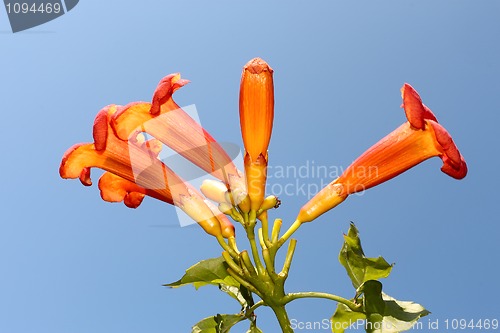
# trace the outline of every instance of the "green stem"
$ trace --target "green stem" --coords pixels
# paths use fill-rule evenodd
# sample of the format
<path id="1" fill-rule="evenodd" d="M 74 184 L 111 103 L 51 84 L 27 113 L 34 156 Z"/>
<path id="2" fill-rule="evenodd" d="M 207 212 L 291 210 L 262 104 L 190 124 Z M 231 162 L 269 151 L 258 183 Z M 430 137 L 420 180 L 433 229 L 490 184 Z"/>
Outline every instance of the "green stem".
<path id="1" fill-rule="evenodd" d="M 268 211 L 264 212 L 260 215 L 260 219 L 262 224 L 262 229 L 263 239 L 265 246 L 269 248 L 272 245 L 270 240 L 269 237 L 269 232 L 268 219 L 267 212 Z"/>
<path id="2" fill-rule="evenodd" d="M 244 219 L 242 215 L 233 207 L 229 214 L 233 219 L 234 220 L 242 224 L 244 224 Z"/>
<path id="3" fill-rule="evenodd" d="M 222 236 L 223 235 L 218 235 L 216 238 L 222 248 L 227 252 L 234 258 L 238 257 L 238 255 L 226 242 Z"/>
<path id="4" fill-rule="evenodd" d="M 251 276 L 256 276 L 257 274 L 248 254 L 249 253 L 245 250 L 240 253 L 240 254 L 242 261 Z"/>
<path id="5" fill-rule="evenodd" d="M 270 307 L 272 308 L 272 309 L 275 314 L 275 315 L 278 320 L 280 326 L 283 333 L 292 333 L 294 332 L 292 328 L 291 327 L 289 318 L 287 313 L 285 309 L 285 305 L 275 305 Z"/>
<path id="6" fill-rule="evenodd" d="M 243 272 L 241 268 L 236 264 L 231 256 L 225 251 L 221 253 L 223 254 L 222 255 L 228 265 L 233 271 L 242 276 L 243 276 Z"/>
<path id="7" fill-rule="evenodd" d="M 244 220 L 243 224 L 245 227 L 248 223 L 249 219 L 249 214 L 244 212 L 242 212 L 243 222 Z"/>
<path id="8" fill-rule="evenodd" d="M 246 288 L 250 291 L 254 293 L 261 298 L 262 298 L 262 294 L 252 285 L 244 279 L 244 278 L 231 268 L 228 268 L 227 271 L 235 280 Z"/>
<path id="9" fill-rule="evenodd" d="M 266 249 L 268 248 L 265 243 L 264 240 L 263 236 L 263 232 L 262 228 L 259 228 L 258 231 L 258 236 L 259 242 L 261 246 L 262 249 Z"/>
<path id="10" fill-rule="evenodd" d="M 339 296 L 327 293 L 321 292 L 300 292 L 298 293 L 290 293 L 284 296 L 283 300 L 284 304 L 286 304 L 296 299 L 303 298 L 322 298 L 336 301 L 340 303 L 344 304 L 349 307 L 352 311 L 359 312 L 360 310 L 360 306 L 351 301 Z"/>
<path id="11" fill-rule="evenodd" d="M 259 275 L 266 275 L 266 271 L 261 261 L 258 250 L 255 238 L 254 225 L 253 226 L 249 226 L 246 230 L 247 231 L 247 235 L 251 248 L 252 255 L 256 265 Z"/>
<path id="12" fill-rule="evenodd" d="M 273 282 L 275 282 L 277 278 L 277 274 L 275 272 L 274 264 L 274 260 L 272 259 L 271 258 L 269 251 L 270 250 L 266 248 L 262 250 L 262 254 L 264 259 L 264 262 L 266 266 L 266 269 Z"/>
<path id="13" fill-rule="evenodd" d="M 288 277 L 289 270 L 292 262 L 293 257 L 296 247 L 296 243 L 297 243 L 296 239 L 291 239 L 288 248 L 287 252 L 282 271 L 280 275 L 281 276 L 285 279 Z"/>
<path id="14" fill-rule="evenodd" d="M 234 250 L 236 254 L 239 254 L 240 250 L 239 252 L 236 242 L 235 237 L 232 237 L 228 238 L 228 245 Z"/>
<path id="15" fill-rule="evenodd" d="M 296 220 L 279 240 L 278 243 L 278 247 L 281 247 L 291 236 L 301 225 L 303 223 L 297 220 Z"/>
<path id="16" fill-rule="evenodd" d="M 265 302 L 262 300 L 259 301 L 252 306 L 253 307 L 248 308 L 247 313 L 252 313 L 259 307 L 265 305 Z"/>
<path id="17" fill-rule="evenodd" d="M 279 234 L 281 229 L 282 221 L 281 219 L 275 219 L 272 230 L 272 237 L 271 241 L 274 245 L 275 244 L 278 242 Z"/>

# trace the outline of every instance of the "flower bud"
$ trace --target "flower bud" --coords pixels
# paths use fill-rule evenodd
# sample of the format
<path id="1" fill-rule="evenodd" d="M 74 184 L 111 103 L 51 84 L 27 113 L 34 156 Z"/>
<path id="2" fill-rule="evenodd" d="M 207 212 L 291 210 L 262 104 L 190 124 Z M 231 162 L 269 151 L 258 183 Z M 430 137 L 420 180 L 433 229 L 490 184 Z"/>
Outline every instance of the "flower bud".
<path id="1" fill-rule="evenodd" d="M 244 66 L 240 86 L 240 99 L 239 103 L 240 109 L 240 122 L 243 140 L 245 148 L 253 162 L 257 159 L 260 154 L 266 155 L 271 136 L 274 113 L 274 98 L 273 71 L 265 61 L 259 58 L 254 58 Z"/>
<path id="2" fill-rule="evenodd" d="M 234 202 L 234 204 L 238 206 L 242 212 L 247 213 L 250 211 L 251 205 L 250 199 L 247 193 L 246 193 L 242 190 L 238 188 L 231 192 Z"/>
<path id="3" fill-rule="evenodd" d="M 219 181 L 208 179 L 204 180 L 200 188 L 201 192 L 209 199 L 215 202 L 219 203 L 226 202 L 226 198 L 225 195 L 227 191 L 227 188 L 225 184 Z"/>
<path id="4" fill-rule="evenodd" d="M 302 223 L 311 221 L 315 219 L 327 211 L 331 209 L 341 203 L 346 199 L 348 195 L 343 192 L 343 188 L 342 184 L 336 184 L 335 181 L 325 187 L 319 192 L 308 202 L 302 207 L 298 215 L 297 220 Z"/>
<path id="5" fill-rule="evenodd" d="M 219 221 L 222 234 L 223 237 L 227 239 L 227 238 L 234 237 L 235 235 L 235 228 L 234 226 L 224 214 L 221 214 L 221 212 L 213 203 L 208 200 L 204 200 L 204 201 L 210 209 L 217 219 Z"/>
<path id="6" fill-rule="evenodd" d="M 180 201 L 178 205 L 184 212 L 194 220 L 203 228 L 206 233 L 216 237 L 222 235 L 221 225 L 219 221 L 201 197 L 201 195 L 189 189 L 188 190 L 189 196 L 185 195 L 180 195 Z"/>
<path id="7" fill-rule="evenodd" d="M 259 209 L 264 199 L 267 174 L 267 152 L 271 136 L 274 114 L 274 98 L 273 71 L 266 62 L 259 58 L 254 58 L 245 65 L 242 74 L 240 89 L 240 123 L 244 145 L 246 152 L 244 160 L 248 194 L 251 204 L 251 210 L 255 212 Z"/>
<path id="8" fill-rule="evenodd" d="M 259 209 L 259 212 L 268 210 L 273 208 L 277 208 L 280 206 L 281 202 L 276 196 L 272 195 L 270 195 L 265 198 L 262 204 Z"/>
<path id="9" fill-rule="evenodd" d="M 218 209 L 223 213 L 229 215 L 232 213 L 233 206 L 232 205 L 225 202 L 223 202 L 219 204 Z"/>

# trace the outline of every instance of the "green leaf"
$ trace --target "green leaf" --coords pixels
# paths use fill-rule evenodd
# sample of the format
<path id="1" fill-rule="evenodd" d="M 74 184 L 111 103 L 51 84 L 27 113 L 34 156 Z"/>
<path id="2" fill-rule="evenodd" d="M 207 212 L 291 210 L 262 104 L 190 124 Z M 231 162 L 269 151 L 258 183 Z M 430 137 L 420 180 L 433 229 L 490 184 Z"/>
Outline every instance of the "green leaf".
<path id="1" fill-rule="evenodd" d="M 382 284 L 378 281 L 371 280 L 365 282 L 358 290 L 359 293 L 363 293 L 363 311 L 367 317 L 366 327 L 366 331 L 370 333 L 392 333 L 405 331 L 411 329 L 418 319 L 430 313 L 425 308 L 418 304 L 412 302 L 402 301 L 398 301 L 382 292 Z"/>
<path id="2" fill-rule="evenodd" d="M 240 303 L 243 309 L 244 309 L 250 306 L 247 299 L 245 297 L 242 293 L 240 289 L 243 286 L 240 286 L 240 288 L 237 287 L 224 284 L 219 284 L 219 289 L 235 299 Z"/>
<path id="3" fill-rule="evenodd" d="M 192 333 L 204 333 L 217 332 L 216 329 L 217 324 L 215 320 L 215 317 L 211 316 L 213 317 L 209 317 L 202 320 L 192 327 Z"/>
<path id="4" fill-rule="evenodd" d="M 339 261 L 345 268 L 355 288 L 359 287 L 365 282 L 369 280 L 376 280 L 387 277 L 390 273 L 393 267 L 382 257 L 374 258 L 367 258 L 364 254 L 359 236 L 359 232 L 352 222 L 348 232 L 344 237 L 344 243 L 339 254 Z"/>
<path id="5" fill-rule="evenodd" d="M 218 314 L 215 316 L 209 317 L 202 320 L 195 325 L 192 329 L 192 333 L 225 333 L 229 332 L 232 327 L 239 322 L 245 320 L 245 317 L 240 314 L 231 315 L 233 314 Z"/>
<path id="6" fill-rule="evenodd" d="M 364 293 L 364 309 L 363 309 L 367 319 L 367 332 L 373 332 L 371 328 L 382 327 L 384 320 L 385 309 L 386 305 L 382 297 L 382 285 L 379 281 L 373 280 L 368 280 L 357 290 L 357 294 Z"/>
<path id="7" fill-rule="evenodd" d="M 374 313 L 379 313 L 383 314 L 385 309 L 385 305 L 384 301 L 382 297 L 382 283 L 378 281 L 374 280 L 369 280 L 364 283 L 358 289 L 356 294 L 359 295 L 364 294 L 364 309 L 367 314 Z"/>
<path id="8" fill-rule="evenodd" d="M 186 270 L 186 272 L 181 279 L 175 282 L 163 285 L 174 288 L 179 287 L 189 284 L 193 284 L 196 289 L 207 284 L 217 285 L 222 284 L 228 286 L 239 287 L 239 283 L 226 272 L 228 267 L 223 257 L 204 260 L 199 262 Z"/>
<path id="9" fill-rule="evenodd" d="M 331 319 L 332 332 L 337 333 L 342 333 L 348 328 L 363 328 L 370 333 L 396 333 L 412 329 L 420 318 L 429 314 L 430 312 L 420 305 L 413 302 L 403 301 L 399 301 L 382 292 L 382 285 L 379 281 L 371 280 L 366 282 L 358 288 L 356 299 L 362 296 L 363 305 L 362 312 L 355 312 L 343 304 L 339 303 L 335 312 Z"/>
<path id="10" fill-rule="evenodd" d="M 331 319 L 333 333 L 343 333 L 345 329 L 350 327 L 359 328 L 362 324 L 368 333 L 392 333 L 401 332 L 412 328 L 420 318 L 430 313 L 425 308 L 418 304 L 412 302 L 398 301 L 382 292 L 382 284 L 377 279 L 388 277 L 393 267 L 382 257 L 374 258 L 367 258 L 364 254 L 359 236 L 359 232 L 352 222 L 348 232 L 344 237 L 344 243 L 339 255 L 339 260 L 346 270 L 356 290 L 356 296 L 353 301 L 358 302 L 362 296 L 362 312 L 356 312 L 342 304 L 338 304 L 337 309 Z"/>
<path id="11" fill-rule="evenodd" d="M 382 292 L 382 297 L 385 302 L 385 311 L 382 325 L 384 333 L 399 332 L 405 331 L 411 329 L 421 317 L 428 315 L 430 312 L 419 304 L 409 301 L 398 301 Z M 377 330 L 373 332 L 382 332 L 382 330 Z M 393 330 L 390 329 L 391 326 Z"/>
<path id="12" fill-rule="evenodd" d="M 241 285 L 240 285 L 239 289 L 242 296 L 246 301 L 248 307 L 252 307 L 255 303 L 254 302 L 252 291 L 251 293 L 245 286 Z"/>
<path id="13" fill-rule="evenodd" d="M 331 318 L 331 327 L 333 333 L 344 333 L 345 329 L 351 327 L 356 328 L 358 324 L 361 325 L 366 318 L 365 314 L 361 312 L 355 312 L 345 305 L 341 303 L 338 303 L 337 308 L 334 314 Z"/>

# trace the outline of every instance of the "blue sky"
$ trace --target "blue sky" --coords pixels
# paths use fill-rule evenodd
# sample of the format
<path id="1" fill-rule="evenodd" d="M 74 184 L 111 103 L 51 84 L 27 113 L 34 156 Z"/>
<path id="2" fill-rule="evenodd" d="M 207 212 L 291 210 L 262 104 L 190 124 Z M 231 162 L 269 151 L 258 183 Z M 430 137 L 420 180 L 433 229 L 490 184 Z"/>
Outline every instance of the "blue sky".
<path id="1" fill-rule="evenodd" d="M 326 291 L 352 298 L 352 286 L 336 258 L 351 220 L 358 225 L 367 256 L 382 256 L 396 264 L 390 277 L 384 281 L 384 290 L 394 298 L 417 301 L 433 312 L 423 322 L 450 319 L 500 319 L 496 301 L 500 296 L 495 284 L 499 261 L 498 148 L 500 49 L 500 3 L 496 1 L 428 1 L 343 2 L 323 1 L 184 2 L 134 1 L 109 2 L 83 1 L 63 17 L 25 32 L 11 34 L 5 11 L 0 9 L 0 99 L 2 103 L 3 141 L 0 241 L 0 332 L 20 333 L 41 332 L 61 333 L 112 332 L 130 333 L 187 332 L 199 319 L 218 313 L 238 312 L 238 305 L 214 288 L 167 290 L 160 285 L 179 279 L 187 267 L 202 259 L 221 255 L 218 245 L 197 227 L 179 228 L 174 208 L 149 198 L 136 210 L 101 201 L 97 187 L 84 188 L 79 182 L 59 179 L 58 169 L 62 153 L 74 143 L 90 141 L 93 118 L 104 105 L 150 99 L 160 78 L 176 71 L 192 82 L 174 95 L 179 105 L 196 104 L 203 126 L 220 141 L 241 144 L 238 115 L 238 92 L 242 65 L 255 56 L 263 57 L 275 70 L 275 124 L 269 152 L 272 167 L 312 165 L 344 168 L 367 148 L 405 121 L 399 90 L 405 81 L 413 85 L 454 139 L 469 165 L 469 176 L 458 182 L 440 172 L 441 160 L 431 159 L 397 178 L 357 196 L 353 196 L 333 211 L 300 229 L 296 236 L 299 242 L 287 285 L 287 291 Z M 300 321 L 317 321 L 332 316 L 336 304 L 320 300 L 299 300 L 289 305 L 290 316 Z M 282 196 L 283 206 L 273 214 L 290 224 L 307 197 L 302 193 Z M 260 308 L 258 323 L 266 333 L 278 330 L 270 309 Z M 330 179 L 274 178 L 276 189 L 295 182 L 320 183 Z M 233 332 L 245 332 L 247 326 L 237 326 Z"/>

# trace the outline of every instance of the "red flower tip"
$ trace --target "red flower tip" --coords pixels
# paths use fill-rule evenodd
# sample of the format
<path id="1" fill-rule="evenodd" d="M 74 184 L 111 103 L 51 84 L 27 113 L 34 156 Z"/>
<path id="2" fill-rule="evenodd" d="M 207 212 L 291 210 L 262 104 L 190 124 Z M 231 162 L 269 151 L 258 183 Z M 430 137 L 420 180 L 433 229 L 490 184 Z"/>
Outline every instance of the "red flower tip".
<path id="1" fill-rule="evenodd" d="M 68 149 L 67 149 L 62 158 L 59 170 L 60 177 L 64 179 L 68 178 L 66 165 L 72 153 L 80 147 L 86 145 L 85 143 L 77 143 L 72 146 Z M 82 179 L 81 175 L 80 176 Z"/>
<path id="2" fill-rule="evenodd" d="M 443 152 L 440 156 L 444 164 L 441 170 L 450 176 L 457 179 L 461 179 L 465 177 L 467 173 L 467 165 L 460 153 L 451 136 L 444 127 L 439 124 L 434 114 L 427 106 L 423 104 L 419 95 L 415 89 L 410 85 L 405 83 L 401 90 L 403 101 L 402 105 L 405 111 L 408 121 L 413 128 L 424 130 L 427 123 L 431 127 L 435 136 L 436 142 L 439 146 L 438 149 Z"/>
<path id="3" fill-rule="evenodd" d="M 250 60 L 244 67 L 244 71 L 248 71 L 252 74 L 260 74 L 265 71 L 269 72 L 272 74 L 273 73 L 273 69 L 262 59 L 258 57 Z"/>
<path id="4" fill-rule="evenodd" d="M 443 165 L 441 169 L 443 172 L 456 179 L 461 179 L 465 177 L 467 173 L 467 166 L 465 161 L 458 149 L 451 136 L 444 127 L 435 121 L 429 120 L 428 122 L 434 131 L 435 138 L 440 147 L 443 152 L 442 156 L 440 156 L 443 162 Z"/>
<path id="5" fill-rule="evenodd" d="M 160 109 L 163 104 L 170 100 L 172 95 L 176 90 L 190 82 L 189 80 L 181 79 L 180 73 L 174 73 L 176 74 L 171 74 L 163 78 L 159 83 L 154 93 L 152 100 L 150 112 L 153 115 L 160 113 Z"/>
<path id="6" fill-rule="evenodd" d="M 449 164 L 447 156 L 443 156 L 442 161 L 443 159 L 443 166 L 441 167 L 441 171 L 445 173 L 451 177 L 459 180 L 464 178 L 467 174 L 468 170 L 467 164 L 462 156 L 461 159 L 460 167 L 457 168 L 453 166 L 454 165 L 450 163 Z"/>
<path id="7" fill-rule="evenodd" d="M 90 175 L 90 170 L 92 170 L 88 167 L 86 167 L 82 169 L 82 170 L 79 177 L 80 182 L 85 186 L 90 186 L 92 185 L 92 181 Z"/>
<path id="8" fill-rule="evenodd" d="M 106 146 L 107 139 L 108 133 L 108 115 L 110 108 L 117 106 L 113 105 L 108 105 L 99 111 L 95 118 L 93 128 L 93 135 L 95 148 L 97 151 L 101 151 L 105 150 Z"/>
<path id="9" fill-rule="evenodd" d="M 415 89 L 409 84 L 405 83 L 402 88 L 401 91 L 403 101 L 402 106 L 405 110 L 406 116 L 409 122 L 414 128 L 419 129 L 425 129 L 425 120 L 433 120 L 437 123 L 437 119 L 429 108 L 423 104 L 421 98 Z"/>
<path id="10" fill-rule="evenodd" d="M 109 202 L 124 202 L 125 205 L 130 208 L 137 208 L 142 202 L 145 196 L 146 190 L 136 184 L 106 171 L 99 180 L 98 185 L 102 199 Z"/>

